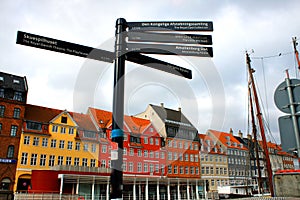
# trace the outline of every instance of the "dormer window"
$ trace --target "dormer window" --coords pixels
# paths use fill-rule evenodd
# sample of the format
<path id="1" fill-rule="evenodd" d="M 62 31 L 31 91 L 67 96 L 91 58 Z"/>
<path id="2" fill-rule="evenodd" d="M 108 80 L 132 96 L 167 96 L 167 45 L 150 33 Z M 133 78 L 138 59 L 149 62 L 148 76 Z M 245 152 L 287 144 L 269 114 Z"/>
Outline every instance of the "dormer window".
<path id="1" fill-rule="evenodd" d="M 13 82 L 15 84 L 20 84 L 20 80 L 14 79 Z"/>

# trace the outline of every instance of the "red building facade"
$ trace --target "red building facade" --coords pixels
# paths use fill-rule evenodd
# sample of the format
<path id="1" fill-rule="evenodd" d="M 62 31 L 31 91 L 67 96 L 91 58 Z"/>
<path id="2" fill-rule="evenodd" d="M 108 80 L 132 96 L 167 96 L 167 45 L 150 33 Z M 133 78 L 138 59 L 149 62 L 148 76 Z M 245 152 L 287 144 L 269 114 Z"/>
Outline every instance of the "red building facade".
<path id="1" fill-rule="evenodd" d="M 19 144 L 20 137 L 22 130 L 22 121 L 24 117 L 26 101 L 27 101 L 27 92 L 28 90 L 26 77 L 22 77 L 0 72 L 0 144 L 1 148 L 0 155 L 0 193 L 13 193 L 13 185 L 15 182 L 16 165 L 17 163 Z"/>

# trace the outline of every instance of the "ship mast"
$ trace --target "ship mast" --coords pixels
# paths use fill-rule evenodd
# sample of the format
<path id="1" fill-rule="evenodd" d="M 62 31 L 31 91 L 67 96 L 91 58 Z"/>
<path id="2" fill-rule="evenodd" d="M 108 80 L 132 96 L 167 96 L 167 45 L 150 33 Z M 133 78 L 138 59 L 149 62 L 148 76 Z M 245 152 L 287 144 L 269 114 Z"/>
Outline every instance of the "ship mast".
<path id="1" fill-rule="evenodd" d="M 292 38 L 293 42 L 294 51 L 298 65 L 298 69 L 300 70 L 300 64 L 299 55 L 298 51 L 296 47 L 298 45 L 297 40 L 297 39 L 298 38 L 294 37 Z"/>
<path id="2" fill-rule="evenodd" d="M 261 134 L 262 138 L 263 149 L 264 149 L 266 160 L 266 164 L 268 176 L 269 188 L 272 198 L 274 195 L 272 175 L 272 170 L 270 160 L 269 153 L 266 140 L 264 127 L 263 122 L 262 115 L 259 104 L 258 97 L 254 80 L 253 75 L 254 70 L 251 67 L 251 60 L 248 53 L 246 51 L 246 60 L 248 68 L 249 74 L 250 82 L 252 85 L 252 89 L 254 97 L 254 99 L 256 107 L 256 112 L 259 124 Z"/>
<path id="3" fill-rule="evenodd" d="M 248 89 L 249 93 L 250 109 L 251 116 L 252 128 L 253 140 L 255 152 L 256 161 L 257 165 L 258 177 L 258 184 L 259 194 L 262 194 L 262 188 L 261 173 L 260 164 L 258 148 L 257 137 L 257 130 L 255 122 L 254 112 L 252 98 L 250 85 L 249 83 Z"/>

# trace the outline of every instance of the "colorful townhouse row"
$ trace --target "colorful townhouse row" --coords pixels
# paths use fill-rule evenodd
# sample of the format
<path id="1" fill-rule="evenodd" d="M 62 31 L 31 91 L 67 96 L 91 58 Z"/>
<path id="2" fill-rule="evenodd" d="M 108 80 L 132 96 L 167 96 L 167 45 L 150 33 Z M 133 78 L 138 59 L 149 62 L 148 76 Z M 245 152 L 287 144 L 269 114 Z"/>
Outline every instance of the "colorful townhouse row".
<path id="1" fill-rule="evenodd" d="M 91 199 L 101 198 L 109 199 L 109 188 L 111 151 L 113 147 L 111 139 L 112 112 L 89 107 L 85 114 L 26 104 L 28 89 L 26 78 L 1 72 L 0 77 L 0 145 L 3 149 L 0 153 L 0 193 L 52 193 L 82 196 L 87 196 Z M 181 111 L 165 108 L 163 104 L 154 106 L 150 104 L 145 111 L 135 116 L 124 116 L 124 133 L 123 164 L 124 198 L 141 199 L 201 199 L 205 191 L 217 191 L 219 186 L 236 185 L 257 185 L 257 168 L 252 155 L 248 149 L 251 138 L 243 138 L 241 134 L 234 136 L 232 130 L 228 133 L 213 130 L 209 130 L 204 134 L 199 134 L 197 130 Z M 281 151 L 279 147 L 275 145 L 276 149 L 274 161 L 276 168 L 284 169 L 293 168 L 292 156 Z M 262 153 L 262 166 L 265 166 Z M 270 150 L 275 147 L 270 143 Z M 265 168 L 260 168 L 263 173 Z M 266 173 L 262 174 L 266 177 Z"/>

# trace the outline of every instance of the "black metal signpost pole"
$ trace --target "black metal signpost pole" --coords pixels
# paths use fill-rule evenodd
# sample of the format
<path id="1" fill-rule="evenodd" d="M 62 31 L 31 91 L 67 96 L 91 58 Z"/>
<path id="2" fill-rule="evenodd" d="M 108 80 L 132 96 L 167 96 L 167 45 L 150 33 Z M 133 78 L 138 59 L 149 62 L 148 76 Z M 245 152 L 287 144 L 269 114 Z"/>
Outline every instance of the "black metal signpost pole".
<path id="1" fill-rule="evenodd" d="M 112 131 L 112 141 L 118 144 L 118 151 L 117 149 L 118 154 L 116 159 L 111 159 L 111 170 L 112 168 L 111 177 L 111 194 L 110 199 L 122 199 L 123 183 L 123 174 L 122 170 L 123 156 L 123 140 L 124 136 L 123 131 L 124 102 L 124 85 L 125 63 L 125 48 L 124 44 L 125 40 L 124 38 L 125 36 L 124 31 L 125 33 L 127 27 L 125 19 L 119 18 L 116 22 L 116 31 L 115 52 L 115 56 L 114 83 L 113 108 Z"/>

